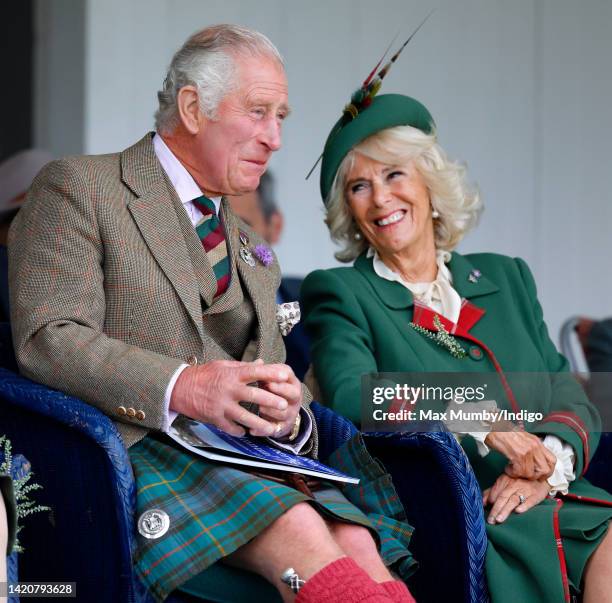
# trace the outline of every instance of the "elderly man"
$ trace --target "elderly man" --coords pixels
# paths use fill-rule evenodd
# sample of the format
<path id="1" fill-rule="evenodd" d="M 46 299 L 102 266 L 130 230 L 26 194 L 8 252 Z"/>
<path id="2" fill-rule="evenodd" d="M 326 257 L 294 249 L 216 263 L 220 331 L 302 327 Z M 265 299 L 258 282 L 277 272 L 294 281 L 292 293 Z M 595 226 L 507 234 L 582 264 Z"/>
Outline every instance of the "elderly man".
<path id="1" fill-rule="evenodd" d="M 297 601 L 411 601 L 405 585 L 393 579 L 385 564 L 394 562 L 401 573 L 410 565 L 406 545 L 410 529 L 394 518 L 376 523 L 393 527 L 386 534 L 337 490 L 326 484 L 300 490 L 266 476 L 199 459 L 173 446 L 164 433 L 178 413 L 206 422 L 234 435 L 272 436 L 302 454 L 317 455 L 317 431 L 308 407 L 310 395 L 284 363 L 284 347 L 275 318 L 274 294 L 281 276 L 276 262 L 255 261 L 250 250 L 264 241 L 233 215 L 223 196 L 255 190 L 273 152 L 280 148 L 282 123 L 289 113 L 285 72 L 278 51 L 264 35 L 237 26 L 209 27 L 191 37 L 173 58 L 159 97 L 155 134 L 149 134 L 124 152 L 104 156 L 67 158 L 50 164 L 37 178 L 11 232 L 10 277 L 15 349 L 23 374 L 86 400 L 114 419 L 129 451 L 137 483 L 140 540 L 135 569 L 157 601 L 218 560 L 258 573 L 276 586 L 286 602 L 295 594 L 280 579 L 290 565 L 300 577 Z M 376 545 L 391 535 L 396 544 L 382 561 Z"/>

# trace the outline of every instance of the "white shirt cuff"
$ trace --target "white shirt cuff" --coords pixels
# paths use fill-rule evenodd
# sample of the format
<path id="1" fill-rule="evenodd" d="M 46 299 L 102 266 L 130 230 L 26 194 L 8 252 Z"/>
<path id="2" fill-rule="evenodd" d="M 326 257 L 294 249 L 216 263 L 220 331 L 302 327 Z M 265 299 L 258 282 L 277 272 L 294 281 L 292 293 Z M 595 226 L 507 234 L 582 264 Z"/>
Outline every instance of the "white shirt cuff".
<path id="1" fill-rule="evenodd" d="M 557 436 L 551 435 L 547 435 L 543 440 L 543 445 L 557 457 L 557 461 L 553 472 L 547 481 L 551 488 L 550 495 L 554 497 L 557 493 L 568 494 L 569 484 L 576 479 L 575 470 L 575 453 L 571 445 L 560 440 Z"/>
<path id="2" fill-rule="evenodd" d="M 164 401 L 164 409 L 162 417 L 162 431 L 167 433 L 173 421 L 175 420 L 179 413 L 169 409 L 172 394 L 175 384 L 183 370 L 189 366 L 188 364 L 183 364 L 175 371 L 168 384 L 165 392 Z"/>
<path id="3" fill-rule="evenodd" d="M 486 437 L 490 434 L 490 429 L 489 431 L 471 432 L 468 433 L 476 442 L 478 454 L 482 457 L 486 456 L 490 452 L 490 448 L 488 446 L 485 442 Z"/>

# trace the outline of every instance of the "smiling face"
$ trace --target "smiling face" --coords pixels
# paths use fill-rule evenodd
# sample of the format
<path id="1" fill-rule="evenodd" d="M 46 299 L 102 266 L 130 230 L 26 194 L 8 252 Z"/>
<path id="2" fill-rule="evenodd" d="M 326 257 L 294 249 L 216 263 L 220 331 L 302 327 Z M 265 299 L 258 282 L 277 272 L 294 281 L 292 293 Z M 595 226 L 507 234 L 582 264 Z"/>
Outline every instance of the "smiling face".
<path id="1" fill-rule="evenodd" d="M 196 152 L 188 168 L 205 192 L 211 196 L 226 194 L 240 194 L 255 190 L 273 152 L 280 148 L 282 123 L 289 113 L 286 76 L 281 65 L 272 58 L 257 56 L 249 57 L 235 56 L 239 86 L 219 103 L 216 119 L 201 117 L 201 125 L 195 137 Z"/>
<path id="2" fill-rule="evenodd" d="M 376 249 L 383 260 L 397 256 L 409 256 L 435 252 L 434 230 L 428 189 L 422 177 L 412 163 L 393 166 L 373 160 L 359 153 L 355 153 L 354 162 L 345 179 L 345 196 L 350 211 L 359 229 L 370 244 Z"/>

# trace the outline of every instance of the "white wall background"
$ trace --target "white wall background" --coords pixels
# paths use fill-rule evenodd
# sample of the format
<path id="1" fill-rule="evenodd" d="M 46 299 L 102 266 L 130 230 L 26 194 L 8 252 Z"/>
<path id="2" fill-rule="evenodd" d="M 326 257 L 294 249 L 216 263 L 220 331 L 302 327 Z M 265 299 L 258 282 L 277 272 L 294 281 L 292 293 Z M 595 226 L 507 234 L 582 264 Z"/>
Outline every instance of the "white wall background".
<path id="1" fill-rule="evenodd" d="M 612 3 L 606 0 L 496 0 L 312 0 L 308 3 L 284 0 L 39 0 L 40 44 L 37 84 L 48 99 L 47 111 L 37 110 L 39 141 L 56 153 L 77 152 L 98 153 L 116 151 L 133 143 L 151 128 L 157 92 L 171 56 L 189 34 L 209 24 L 232 21 L 261 30 L 275 42 L 286 59 L 293 113 L 285 128 L 284 147 L 274 158 L 271 167 L 277 178 L 277 197 L 286 216 L 286 232 L 278 251 L 285 273 L 304 274 L 315 268 L 334 266 L 333 249 L 322 221 L 322 206 L 318 192 L 318 173 L 308 181 L 304 180 L 340 110 L 395 34 L 406 37 L 434 5 L 439 8 L 385 80 L 384 91 L 408 93 L 424 102 L 436 119 L 440 140 L 451 156 L 465 160 L 472 179 L 479 184 L 487 208 L 479 227 L 461 244 L 460 251 L 492 251 L 525 257 L 534 271 L 546 317 L 554 337 L 566 316 L 579 313 L 600 317 L 612 314 L 611 238 L 612 211 L 610 142 L 612 138 Z"/>

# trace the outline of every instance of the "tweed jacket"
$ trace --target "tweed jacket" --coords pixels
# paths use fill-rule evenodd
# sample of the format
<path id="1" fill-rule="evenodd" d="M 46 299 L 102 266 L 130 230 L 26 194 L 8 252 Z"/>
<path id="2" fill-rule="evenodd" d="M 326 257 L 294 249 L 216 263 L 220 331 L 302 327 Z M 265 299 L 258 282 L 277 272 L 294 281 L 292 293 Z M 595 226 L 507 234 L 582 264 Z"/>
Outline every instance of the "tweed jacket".
<path id="1" fill-rule="evenodd" d="M 179 365 L 242 357 L 239 349 L 254 350 L 257 357 L 271 363 L 285 362 L 285 347 L 275 319 L 275 292 L 281 279 L 278 264 L 250 266 L 239 258 L 240 232 L 247 234 L 250 246 L 264 242 L 233 214 L 224 199 L 222 209 L 232 273 L 229 291 L 213 303 L 217 282 L 204 250 L 184 208 L 154 153 L 151 133 L 121 153 L 96 156 L 71 157 L 52 162 L 41 171 L 11 229 L 9 243 L 9 272 L 14 346 L 21 372 L 30 378 L 80 398 L 102 410 L 114 420 L 128 448 L 150 431 L 163 427 L 165 390 Z M 303 387 L 303 404 L 309 404 L 311 394 Z"/>

